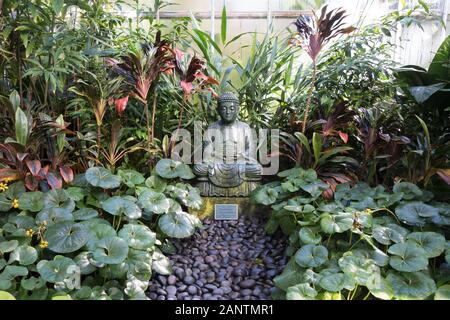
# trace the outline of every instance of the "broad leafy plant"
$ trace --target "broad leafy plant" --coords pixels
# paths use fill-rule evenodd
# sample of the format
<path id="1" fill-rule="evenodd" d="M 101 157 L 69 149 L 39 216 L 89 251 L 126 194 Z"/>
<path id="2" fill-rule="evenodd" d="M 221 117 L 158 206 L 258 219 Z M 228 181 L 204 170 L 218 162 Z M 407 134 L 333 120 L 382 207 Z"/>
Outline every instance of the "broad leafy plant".
<path id="1" fill-rule="evenodd" d="M 432 194 L 408 182 L 401 182 L 395 185 L 392 192 L 388 192 L 383 186 L 372 188 L 363 182 L 352 187 L 348 184 L 337 185 L 334 201 L 328 202 L 321 199 L 321 192 L 327 188 L 317 177 L 315 171 L 295 168 L 279 173 L 283 181 L 267 184 L 256 191 L 253 196 L 257 203 L 270 206 L 273 212 L 266 228 L 268 232 L 274 232 L 279 226 L 289 237 L 290 246 L 286 249 L 291 258 L 284 271 L 273 280 L 278 289 L 274 294 L 275 298 L 296 300 L 325 299 L 436 299 L 448 298 L 449 256 L 448 226 L 450 225 L 450 206 L 446 203 L 432 201 Z"/>
<path id="2" fill-rule="evenodd" d="M 153 273 L 171 274 L 170 260 L 162 253 L 170 247 L 167 237 L 180 238 L 191 236 L 200 224 L 198 218 L 186 212 L 187 208 L 199 208 L 201 201 L 199 191 L 182 181 L 194 177 L 189 167 L 169 159 L 164 159 L 157 163 L 154 174 L 147 178 L 133 170 L 119 170 L 117 175 L 102 167 L 90 167 L 85 174 L 76 175 L 73 183 L 67 188 L 42 192 L 27 192 L 22 182 L 11 183 L 6 190 L 0 193 L 0 289 L 19 299 L 43 299 L 63 296 L 75 299 L 146 299 L 145 292 Z"/>

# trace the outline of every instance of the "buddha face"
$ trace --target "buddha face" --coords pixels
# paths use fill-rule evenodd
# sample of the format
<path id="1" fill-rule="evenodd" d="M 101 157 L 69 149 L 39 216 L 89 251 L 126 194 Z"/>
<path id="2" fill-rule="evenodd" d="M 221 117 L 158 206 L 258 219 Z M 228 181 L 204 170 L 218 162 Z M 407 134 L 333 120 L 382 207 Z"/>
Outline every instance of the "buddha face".
<path id="1" fill-rule="evenodd" d="M 221 102 L 218 107 L 218 112 L 222 120 L 225 124 L 230 124 L 236 121 L 239 111 L 239 105 L 235 102 L 231 101 L 227 101 L 225 102 Z"/>

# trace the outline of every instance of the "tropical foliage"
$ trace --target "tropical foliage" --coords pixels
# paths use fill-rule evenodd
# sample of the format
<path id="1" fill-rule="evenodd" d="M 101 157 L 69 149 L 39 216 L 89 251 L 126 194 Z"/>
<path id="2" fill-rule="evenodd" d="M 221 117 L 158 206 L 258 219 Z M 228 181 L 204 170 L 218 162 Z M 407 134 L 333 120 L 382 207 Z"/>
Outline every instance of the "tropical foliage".
<path id="1" fill-rule="evenodd" d="M 229 37 L 226 7 L 222 11 L 219 32 L 212 36 L 194 16 L 169 22 L 156 20 L 156 13 L 169 3 L 158 0 L 147 10 L 137 1 L 131 4 L 137 15 L 135 20 L 116 14 L 123 1 L 101 0 L 0 0 L 0 241 L 0 299 L 145 299 L 149 280 L 156 274 L 169 274 L 172 268 L 166 255 L 174 252 L 169 238 L 189 238 L 202 223 L 187 211 L 199 208 L 202 201 L 197 189 L 188 184 L 195 177 L 188 165 L 170 159 L 181 128 L 192 130 L 197 120 L 204 128 L 217 118 L 214 99 L 222 92 L 235 90 L 241 102 L 240 118 L 256 129 L 281 129 L 279 153 L 269 150 L 272 156 L 281 156 L 280 166 L 283 171 L 267 180 L 251 197 L 270 215 L 266 230 L 271 233 L 280 228 L 290 240 L 286 252 L 291 259 L 283 273 L 275 278 L 275 298 L 300 299 L 449 299 L 450 147 L 450 62 L 450 36 L 443 41 L 429 67 L 401 66 L 392 58 L 398 26 L 421 25 L 416 13 L 432 14 L 424 2 L 406 11 L 394 11 L 370 25 L 345 26 L 346 16 L 342 9 L 329 10 L 326 6 L 311 15 L 303 15 L 279 33 L 270 25 L 266 34 L 248 32 Z M 319 7 L 324 1 L 308 1 L 309 6 Z M 235 51 L 237 42 L 245 43 Z"/>
<path id="2" fill-rule="evenodd" d="M 282 181 L 266 185 L 255 193 L 254 198 L 257 203 L 271 206 L 273 213 L 266 227 L 268 232 L 273 233 L 279 226 L 288 237 L 290 245 L 287 250 L 291 258 L 282 274 L 273 279 L 279 290 L 274 297 L 297 300 L 324 299 L 412 299 L 442 298 L 442 292 L 448 298 L 449 271 L 448 266 L 450 207 L 448 203 L 433 201 L 433 195 L 408 182 L 401 182 L 394 185 L 391 193 L 382 186 L 372 188 L 364 183 L 359 183 L 352 187 L 348 184 L 341 184 L 337 186 L 333 201 L 325 201 L 321 196 L 322 191 L 327 190 L 327 185 L 319 180 L 315 171 L 311 169 L 305 170 L 298 167 L 278 174 Z"/>
<path id="3" fill-rule="evenodd" d="M 171 264 L 163 252 L 171 252 L 171 245 L 167 238 L 188 238 L 200 224 L 198 218 L 185 212 L 187 208 L 199 208 L 201 200 L 198 190 L 179 180 L 193 178 L 189 166 L 164 158 L 156 166 L 155 173 L 147 178 L 133 170 L 119 170 L 117 175 L 102 167 L 90 167 L 85 174 L 76 175 L 73 182 L 63 189 L 57 189 L 46 192 L 26 190 L 23 182 L 11 183 L 0 195 L 0 289 L 14 294 L 17 299 L 42 299 L 66 296 L 76 299 L 146 299 L 145 291 L 153 273 L 171 274 Z"/>

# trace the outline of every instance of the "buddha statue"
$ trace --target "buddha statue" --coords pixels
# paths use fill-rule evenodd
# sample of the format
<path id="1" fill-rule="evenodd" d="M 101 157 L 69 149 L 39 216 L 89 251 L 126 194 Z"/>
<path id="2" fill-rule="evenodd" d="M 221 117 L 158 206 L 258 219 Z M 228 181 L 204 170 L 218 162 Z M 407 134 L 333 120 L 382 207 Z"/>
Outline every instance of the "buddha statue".
<path id="1" fill-rule="evenodd" d="M 250 193 L 259 185 L 261 179 L 262 167 L 256 160 L 256 149 L 255 140 L 252 135 L 252 131 L 248 125 L 238 120 L 240 104 L 238 98 L 232 93 L 228 92 L 223 94 L 219 97 L 217 109 L 221 119 L 208 127 L 204 135 L 203 144 L 203 159 L 202 163 L 195 164 L 193 170 L 198 179 L 198 183 L 197 187 L 200 189 L 202 196 L 213 197 L 248 197 Z"/>

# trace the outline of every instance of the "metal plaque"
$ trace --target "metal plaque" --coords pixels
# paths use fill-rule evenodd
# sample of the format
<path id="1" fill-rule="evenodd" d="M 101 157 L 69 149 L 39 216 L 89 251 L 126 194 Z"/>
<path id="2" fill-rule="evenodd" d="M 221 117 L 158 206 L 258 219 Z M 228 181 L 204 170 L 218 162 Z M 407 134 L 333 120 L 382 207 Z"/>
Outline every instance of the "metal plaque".
<path id="1" fill-rule="evenodd" d="M 218 220 L 237 220 L 238 218 L 238 204 L 215 204 L 215 219 Z"/>

